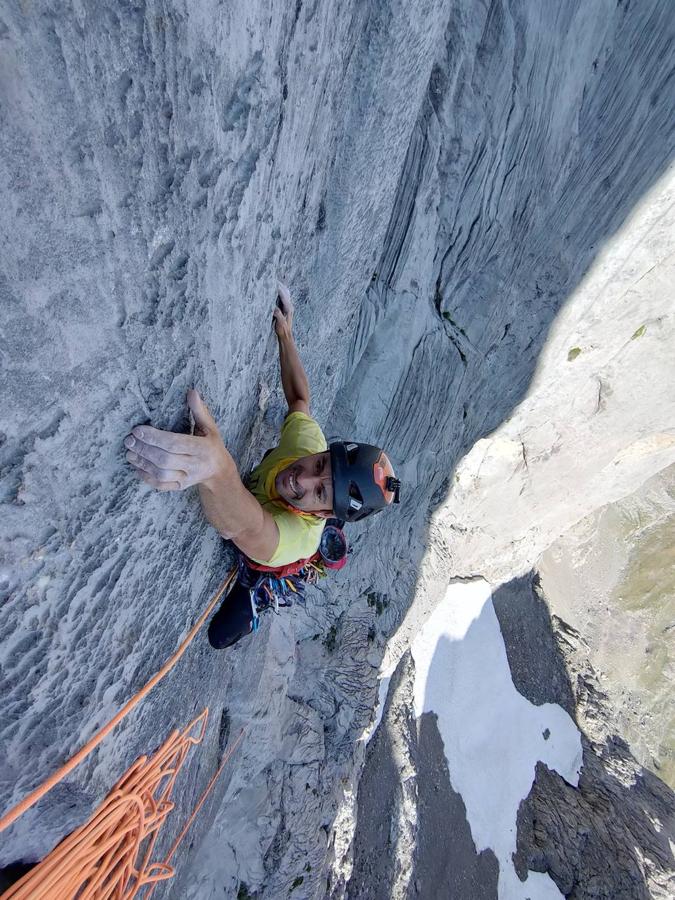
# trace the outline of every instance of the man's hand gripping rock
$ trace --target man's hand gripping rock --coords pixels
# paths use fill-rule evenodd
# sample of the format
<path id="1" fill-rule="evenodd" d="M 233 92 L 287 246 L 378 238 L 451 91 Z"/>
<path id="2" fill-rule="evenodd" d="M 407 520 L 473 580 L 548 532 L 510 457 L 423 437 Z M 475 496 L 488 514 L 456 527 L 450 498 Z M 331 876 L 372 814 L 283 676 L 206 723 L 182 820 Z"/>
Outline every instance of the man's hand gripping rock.
<path id="1" fill-rule="evenodd" d="M 294 305 L 291 299 L 290 292 L 287 286 L 278 280 L 277 285 L 278 295 L 277 304 L 273 312 L 275 332 L 279 338 L 292 338 L 292 323 L 294 311 Z"/>
<path id="2" fill-rule="evenodd" d="M 197 391 L 193 389 L 188 392 L 187 401 L 195 423 L 194 436 L 160 430 L 148 425 L 141 425 L 134 427 L 123 443 L 127 449 L 126 458 L 145 483 L 160 491 L 181 490 L 197 484 L 209 485 L 218 481 L 231 463 L 214 419 Z"/>

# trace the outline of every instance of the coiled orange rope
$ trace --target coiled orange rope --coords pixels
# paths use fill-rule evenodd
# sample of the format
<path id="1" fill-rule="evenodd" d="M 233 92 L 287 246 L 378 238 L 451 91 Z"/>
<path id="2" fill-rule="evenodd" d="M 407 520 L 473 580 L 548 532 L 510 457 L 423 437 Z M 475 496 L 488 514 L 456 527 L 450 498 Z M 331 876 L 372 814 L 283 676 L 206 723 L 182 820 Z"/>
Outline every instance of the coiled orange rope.
<path id="1" fill-rule="evenodd" d="M 3 894 L 1 900 L 64 900 L 68 898 L 107 900 L 126 900 L 135 896 L 143 886 L 149 886 L 145 898 L 151 895 L 158 881 L 172 877 L 174 871 L 169 863 L 225 765 L 243 737 L 243 729 L 226 755 L 164 861 L 156 864 L 150 861 L 159 830 L 174 805 L 170 798 L 175 781 L 190 747 L 203 741 L 208 715 L 208 707 L 182 732 L 175 731 L 149 761 L 146 755 L 138 759 L 118 782 L 89 821 L 66 838 L 46 858 Z M 37 802 L 89 755 L 95 748 L 176 664 L 225 592 L 232 586 L 237 570 L 235 566 L 177 650 L 137 694 L 70 759 L 0 819 L 1 832 Z"/>
<path id="2" fill-rule="evenodd" d="M 36 803 L 88 756 L 103 740 L 177 663 L 223 594 L 230 588 L 236 576 L 237 570 L 236 565 L 228 575 L 202 615 L 195 624 L 177 650 L 137 694 L 132 697 L 118 713 L 104 726 L 76 753 L 54 773 L 22 800 L 9 810 L 0 820 L 0 833 Z"/>
<path id="3" fill-rule="evenodd" d="M 174 784 L 190 749 L 203 740 L 209 712 L 206 708 L 183 732 L 175 731 L 151 759 L 145 756 L 137 760 L 115 786 L 89 821 L 66 838 L 39 864 L 2 895 L 2 900 L 70 900 L 75 897 L 90 900 L 132 900 L 144 886 L 148 888 L 143 897 L 149 898 L 158 882 L 172 877 L 176 873 L 169 863 L 226 763 L 243 737 L 243 728 L 226 755 L 164 861 L 151 862 L 160 829 L 174 806 L 171 798 Z"/>

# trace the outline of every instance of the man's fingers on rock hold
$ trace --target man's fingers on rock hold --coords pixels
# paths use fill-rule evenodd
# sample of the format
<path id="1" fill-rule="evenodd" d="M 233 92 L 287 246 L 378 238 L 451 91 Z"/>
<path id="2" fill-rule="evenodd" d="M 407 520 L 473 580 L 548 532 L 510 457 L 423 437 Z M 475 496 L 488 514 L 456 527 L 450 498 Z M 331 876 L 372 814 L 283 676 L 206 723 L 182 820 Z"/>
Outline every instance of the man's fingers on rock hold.
<path id="1" fill-rule="evenodd" d="M 193 436 L 179 434 L 172 432 L 165 431 L 146 425 L 141 426 L 136 426 L 129 437 L 142 443 L 147 444 L 175 453 L 181 453 L 190 454 L 194 449 L 194 440 Z M 132 445 L 124 442 L 128 449 L 137 449 Z"/>
<path id="2" fill-rule="evenodd" d="M 187 480 L 187 476 L 185 472 L 171 469 L 164 469 L 157 466 L 149 460 L 139 456 L 131 451 L 126 454 L 127 461 L 137 470 L 148 475 L 159 484 L 171 483 L 177 485 L 173 489 L 180 489 Z"/>
<path id="3" fill-rule="evenodd" d="M 181 490 L 181 485 L 177 482 L 161 482 L 147 473 L 141 470 L 135 470 L 142 480 L 151 487 L 158 491 L 164 491 Z"/>
<path id="4" fill-rule="evenodd" d="M 132 455 L 148 460 L 163 469 L 171 469 L 187 472 L 187 468 L 191 460 L 189 456 L 182 454 L 170 452 L 159 447 L 144 443 L 130 436 L 123 442 Z M 130 462 L 134 461 L 127 457 Z"/>
<path id="5" fill-rule="evenodd" d="M 278 302 L 281 308 L 282 313 L 287 317 L 293 310 L 293 305 L 288 287 L 281 281 L 277 280 L 277 292 Z"/>

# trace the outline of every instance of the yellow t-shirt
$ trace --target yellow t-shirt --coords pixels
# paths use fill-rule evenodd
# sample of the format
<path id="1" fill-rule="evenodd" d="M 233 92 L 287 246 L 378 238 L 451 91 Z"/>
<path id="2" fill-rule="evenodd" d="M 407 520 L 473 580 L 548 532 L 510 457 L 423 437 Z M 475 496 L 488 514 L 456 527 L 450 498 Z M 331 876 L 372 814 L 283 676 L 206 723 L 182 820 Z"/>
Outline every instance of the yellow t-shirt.
<path id="1" fill-rule="evenodd" d="M 274 485 L 275 478 L 279 471 L 300 457 L 327 451 L 327 445 L 324 435 L 316 421 L 301 411 L 287 414 L 282 426 L 278 446 L 268 453 L 258 466 L 254 468 L 247 481 L 248 488 L 264 509 L 270 513 L 276 522 L 280 537 L 276 551 L 269 560 L 253 559 L 257 562 L 273 566 L 282 566 L 312 556 L 318 548 L 325 523 L 325 519 L 309 514 L 296 515 L 277 502 L 279 497 Z"/>

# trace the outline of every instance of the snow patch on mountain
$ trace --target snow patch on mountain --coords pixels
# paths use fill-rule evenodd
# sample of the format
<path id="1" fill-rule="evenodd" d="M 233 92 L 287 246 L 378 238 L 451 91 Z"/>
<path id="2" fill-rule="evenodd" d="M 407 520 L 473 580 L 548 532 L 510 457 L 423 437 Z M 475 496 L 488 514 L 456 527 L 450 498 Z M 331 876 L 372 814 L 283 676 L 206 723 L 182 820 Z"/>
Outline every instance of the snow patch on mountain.
<path id="1" fill-rule="evenodd" d="M 582 756 L 580 733 L 570 716 L 556 704 L 533 705 L 516 690 L 512 679 L 504 642 L 491 600 L 492 586 L 481 578 L 466 582 L 453 582 L 411 646 L 415 667 L 414 709 L 417 717 L 428 711 L 437 715 L 453 788 L 462 796 L 477 851 L 492 848 L 499 861 L 499 895 L 502 900 L 542 900 L 563 896 L 548 875 L 529 874 L 525 884 L 518 879 L 511 858 L 516 849 L 518 807 L 531 789 L 538 760 L 543 762 L 572 785 L 578 785 Z"/>

